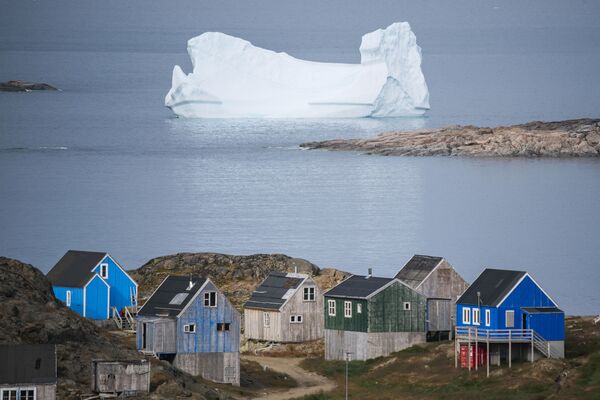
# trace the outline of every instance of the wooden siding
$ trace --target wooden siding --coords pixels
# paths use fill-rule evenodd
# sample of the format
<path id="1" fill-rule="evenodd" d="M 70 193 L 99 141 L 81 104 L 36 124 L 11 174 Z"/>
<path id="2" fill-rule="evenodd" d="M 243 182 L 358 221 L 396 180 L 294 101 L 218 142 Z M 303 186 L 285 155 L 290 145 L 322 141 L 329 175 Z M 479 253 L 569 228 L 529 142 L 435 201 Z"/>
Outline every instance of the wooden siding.
<path id="1" fill-rule="evenodd" d="M 240 383 L 240 359 L 239 352 L 217 352 L 215 353 L 178 353 L 175 357 L 173 364 L 176 368 L 195 376 L 200 376 L 205 379 L 220 383 L 228 383 L 238 387 Z"/>
<path id="2" fill-rule="evenodd" d="M 89 319 L 98 320 L 104 320 L 109 319 L 110 315 L 109 304 L 109 300 L 111 293 L 109 286 L 102 279 L 99 275 L 95 275 L 84 289 L 84 303 L 85 305 L 84 316 Z"/>
<path id="3" fill-rule="evenodd" d="M 36 392 L 36 400 L 56 400 L 56 384 L 42 384 L 33 383 L 29 384 L 22 384 L 18 385 L 8 384 L 0 384 L 0 393 L 2 389 L 9 389 L 7 388 L 16 389 L 14 388 L 26 389 L 35 388 Z"/>
<path id="4" fill-rule="evenodd" d="M 188 306 L 178 320 L 177 325 L 177 353 L 212 352 L 238 352 L 240 340 L 240 314 L 232 305 L 226 297 L 210 280 Z M 204 294 L 208 292 L 217 292 L 217 298 L 216 307 L 204 306 Z M 184 325 L 196 323 L 195 333 L 184 333 Z M 229 324 L 229 331 L 218 331 L 217 328 L 220 323 Z"/>
<path id="5" fill-rule="evenodd" d="M 53 286 L 52 288 L 56 298 L 66 304 L 66 292 L 71 290 L 71 304 L 69 308 L 76 313 L 82 317 L 84 313 L 83 308 L 83 288 L 61 287 L 57 286 Z"/>
<path id="6" fill-rule="evenodd" d="M 368 311 L 369 321 L 369 332 L 425 332 L 426 307 L 426 298 L 422 295 L 409 287 L 399 282 L 395 282 L 379 293 L 369 299 Z M 411 302 L 411 309 L 407 311 L 403 309 L 403 302 Z"/>
<path id="7" fill-rule="evenodd" d="M 110 285 L 110 307 L 116 307 L 119 311 L 125 307 L 134 306 L 131 297 L 131 292 L 135 293 L 136 289 L 136 285 L 130 276 L 119 267 L 112 257 L 111 258 L 108 254 L 93 271 L 100 275 L 100 264 L 104 263 L 108 264 L 108 278 L 104 280 Z"/>
<path id="8" fill-rule="evenodd" d="M 246 338 L 257 340 L 280 342 L 299 342 L 315 340 L 323 337 L 323 295 L 321 290 L 310 277 L 308 278 L 288 300 L 282 307 L 281 311 L 275 310 L 244 309 L 244 331 Z M 315 301 L 303 301 L 303 293 L 305 287 L 315 287 Z M 302 315 L 302 323 L 290 323 L 290 315 Z M 268 327 L 264 327 L 264 319 L 263 314 L 269 314 L 270 319 L 270 323 Z"/>
<path id="9" fill-rule="evenodd" d="M 136 340 L 138 350 L 147 351 L 151 351 L 156 354 L 174 354 L 176 351 L 176 323 L 175 319 L 163 318 L 148 318 L 138 317 L 136 329 Z M 146 325 L 146 347 L 142 349 L 142 331 L 144 322 Z"/>
<path id="10" fill-rule="evenodd" d="M 452 330 L 451 310 L 454 308 L 450 299 L 427 299 L 427 330 L 432 332 L 439 331 L 448 331 Z"/>
<path id="11" fill-rule="evenodd" d="M 126 362 L 128 361 L 108 361 L 92 360 L 92 383 L 91 387 L 92 391 L 99 393 L 145 392 L 149 392 L 150 384 L 150 363 L 145 360 Z"/>
<path id="12" fill-rule="evenodd" d="M 350 331 L 325 329 L 325 360 L 345 360 L 346 352 L 351 352 L 351 360 L 365 360 L 378 357 L 385 356 L 412 346 L 419 343 L 424 343 L 426 339 L 424 332 L 356 332 Z"/>
<path id="13" fill-rule="evenodd" d="M 368 316 L 369 310 L 367 300 L 359 299 L 352 299 L 332 297 L 325 296 L 323 307 L 325 324 L 325 329 L 342 330 L 347 331 L 364 332 L 368 332 Z M 344 315 L 344 301 L 351 301 L 352 305 L 352 317 L 347 319 Z M 333 299 L 336 303 L 336 316 L 330 316 L 328 310 L 328 301 Z M 357 310 L 358 303 L 362 306 L 362 313 L 358 315 Z"/>

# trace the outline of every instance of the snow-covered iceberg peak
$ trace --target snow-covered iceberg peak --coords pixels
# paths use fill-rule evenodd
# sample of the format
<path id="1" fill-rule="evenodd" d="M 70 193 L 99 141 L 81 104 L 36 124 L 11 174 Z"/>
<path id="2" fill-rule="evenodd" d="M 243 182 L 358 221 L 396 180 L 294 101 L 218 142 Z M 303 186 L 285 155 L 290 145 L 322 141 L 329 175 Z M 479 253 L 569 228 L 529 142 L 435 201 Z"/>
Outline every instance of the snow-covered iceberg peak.
<path id="1" fill-rule="evenodd" d="M 360 46 L 361 64 L 324 63 L 301 60 L 288 55 L 257 47 L 245 40 L 217 32 L 208 32 L 188 40 L 188 50 L 194 71 L 187 76 L 178 65 L 173 68 L 172 86 L 165 99 L 165 105 L 179 116 L 194 118 L 269 117 L 310 118 L 333 117 L 377 117 L 422 115 L 429 107 L 427 86 L 421 68 L 421 51 L 408 23 L 402 22 L 364 35 Z"/>

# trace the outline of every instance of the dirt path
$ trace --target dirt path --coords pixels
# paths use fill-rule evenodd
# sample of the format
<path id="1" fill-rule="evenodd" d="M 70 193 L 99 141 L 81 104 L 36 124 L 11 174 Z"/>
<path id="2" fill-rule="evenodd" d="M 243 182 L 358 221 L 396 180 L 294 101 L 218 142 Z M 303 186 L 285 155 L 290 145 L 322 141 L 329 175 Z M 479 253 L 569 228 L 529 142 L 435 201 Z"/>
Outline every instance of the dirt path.
<path id="1" fill-rule="evenodd" d="M 268 392 L 261 396 L 254 398 L 262 400 L 283 400 L 301 397 L 322 392 L 328 392 L 332 390 L 336 387 L 335 383 L 327 378 L 317 374 L 305 370 L 299 365 L 303 358 L 275 357 L 249 356 L 242 356 L 242 358 L 259 363 L 261 366 L 266 367 L 278 372 L 287 374 L 294 379 L 298 383 L 298 387 L 284 391 Z"/>

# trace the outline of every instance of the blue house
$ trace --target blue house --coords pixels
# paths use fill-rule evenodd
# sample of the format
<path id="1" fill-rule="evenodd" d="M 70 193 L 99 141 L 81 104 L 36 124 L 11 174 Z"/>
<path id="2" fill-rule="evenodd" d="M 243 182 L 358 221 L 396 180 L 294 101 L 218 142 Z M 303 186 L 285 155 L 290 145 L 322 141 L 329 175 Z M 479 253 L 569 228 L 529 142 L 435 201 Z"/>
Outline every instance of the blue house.
<path id="1" fill-rule="evenodd" d="M 532 361 L 541 355 L 556 358 L 564 358 L 564 313 L 550 296 L 527 272 L 486 268 L 457 301 L 456 307 L 457 325 L 456 333 L 457 343 L 469 341 L 478 345 L 492 343 L 490 353 L 497 350 L 498 363 L 502 357 L 510 363 L 513 358 L 524 358 Z"/>
<path id="2" fill-rule="evenodd" d="M 123 308 L 137 305 L 137 284 L 127 273 L 108 253 L 100 252 L 79 251 L 69 250 L 48 273 L 47 276 L 52 285 L 55 296 L 75 312 L 84 317 L 95 320 L 104 320 L 109 319 L 113 308 L 119 313 Z"/>
<path id="3" fill-rule="evenodd" d="M 168 276 L 139 310 L 137 317 L 137 349 L 144 353 L 152 354 L 159 358 L 171 361 L 175 367 L 192 375 L 196 375 L 215 382 L 228 383 L 239 386 L 240 380 L 240 362 L 239 358 L 240 338 L 240 315 L 226 297 L 210 279 L 175 276 Z"/>

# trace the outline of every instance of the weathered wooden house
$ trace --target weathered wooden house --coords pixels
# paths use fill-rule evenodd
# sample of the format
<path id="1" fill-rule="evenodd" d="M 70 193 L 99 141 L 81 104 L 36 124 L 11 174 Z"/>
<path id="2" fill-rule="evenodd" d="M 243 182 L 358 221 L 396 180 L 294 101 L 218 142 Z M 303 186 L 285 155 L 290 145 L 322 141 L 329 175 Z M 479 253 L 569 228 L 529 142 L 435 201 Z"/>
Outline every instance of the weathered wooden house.
<path id="1" fill-rule="evenodd" d="M 57 373 L 56 354 L 55 345 L 44 344 L 42 345 L 0 345 L 0 399 L 5 400 L 56 400 Z"/>
<path id="2" fill-rule="evenodd" d="M 92 391 L 100 394 L 127 395 L 132 395 L 149 392 L 150 388 L 151 372 L 151 368 L 150 364 L 146 359 L 140 360 L 92 360 L 92 372 L 91 387 Z"/>
<path id="3" fill-rule="evenodd" d="M 456 301 L 465 291 L 469 285 L 453 267 L 444 258 L 424 255 L 414 255 L 398 273 L 395 277 L 427 297 L 427 328 L 428 336 L 434 336 L 447 335 L 454 330 L 455 322 L 455 307 Z"/>
<path id="4" fill-rule="evenodd" d="M 305 274 L 272 272 L 267 277 L 253 293 L 244 306 L 244 331 L 246 338 L 256 340 L 278 342 L 300 342 L 316 340 L 323 337 L 323 298 L 321 290 L 311 277 Z"/>
<path id="5" fill-rule="evenodd" d="M 192 278 L 177 276 L 168 276 L 155 291 L 138 312 L 137 321 L 137 347 L 140 351 L 152 354 L 159 358 L 170 360 L 176 368 L 193 375 L 217 382 L 239 385 L 240 376 L 239 361 L 240 333 L 240 314 L 211 280 L 207 278 Z"/>
<path id="6" fill-rule="evenodd" d="M 75 312 L 84 317 L 95 320 L 105 320 L 110 318 L 112 310 L 118 313 L 126 307 L 132 307 L 137 305 L 137 284 L 127 273 L 108 253 L 100 252 L 79 251 L 69 250 L 48 273 L 47 276 L 52 285 L 55 296 Z"/>
<path id="7" fill-rule="evenodd" d="M 559 309 L 556 303 L 527 272 L 521 271 L 494 269 L 485 269 L 461 297 L 457 301 L 456 353 L 458 358 L 459 346 L 473 346 L 476 352 L 484 352 L 491 356 L 486 360 L 499 365 L 502 359 L 510 365 L 513 359 L 520 358 L 532 361 L 541 356 L 557 358 L 564 358 L 564 312 Z"/>
<path id="8" fill-rule="evenodd" d="M 426 297 L 398 279 L 353 275 L 324 294 L 325 346 L 325 360 L 344 360 L 349 352 L 351 360 L 364 360 L 388 355 L 426 340 Z"/>

